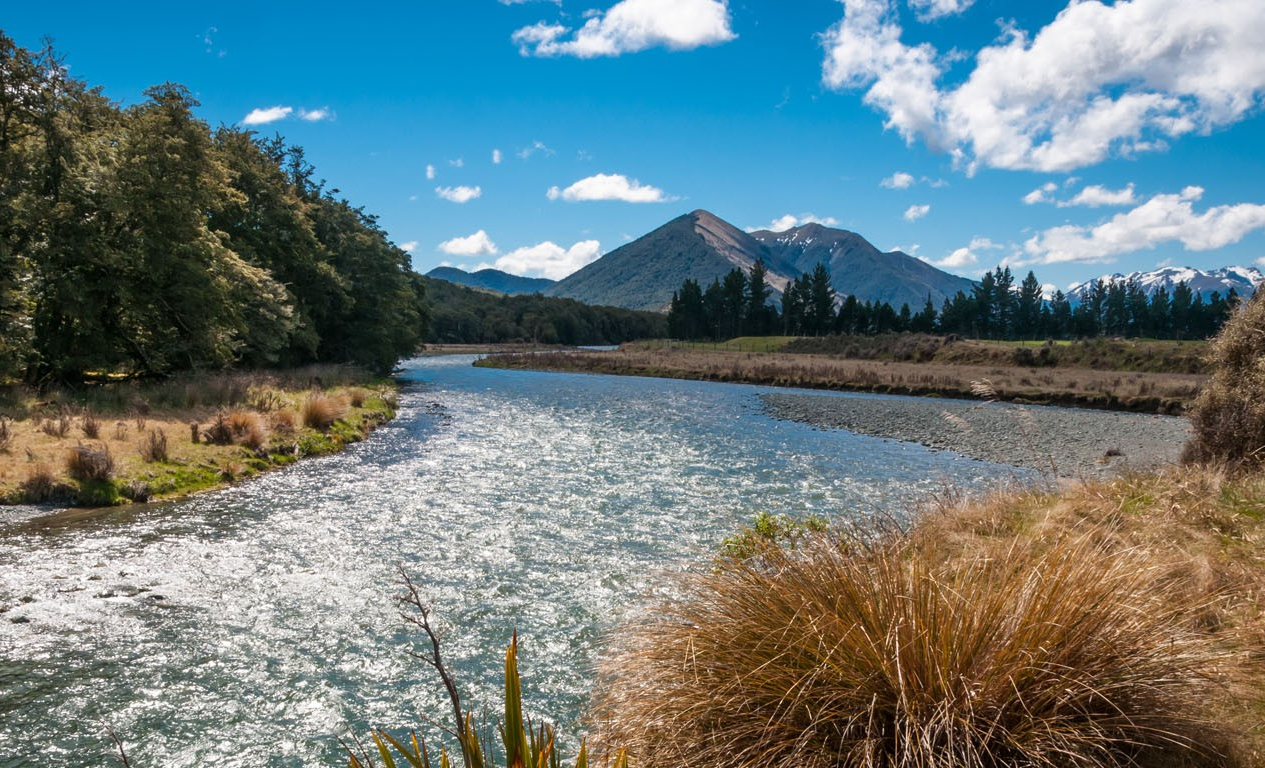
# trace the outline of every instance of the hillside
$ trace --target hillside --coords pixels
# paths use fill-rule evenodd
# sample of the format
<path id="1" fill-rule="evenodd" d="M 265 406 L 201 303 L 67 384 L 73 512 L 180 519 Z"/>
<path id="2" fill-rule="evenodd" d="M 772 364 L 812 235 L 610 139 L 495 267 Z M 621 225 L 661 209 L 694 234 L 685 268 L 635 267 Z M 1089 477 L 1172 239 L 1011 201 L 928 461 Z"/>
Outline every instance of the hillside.
<path id="1" fill-rule="evenodd" d="M 704 210 L 697 210 L 680 217 L 611 252 L 567 277 L 546 292 L 550 295 L 576 299 L 583 302 L 657 311 L 665 310 L 673 294 L 687 277 L 706 284 L 736 268 L 747 271 L 757 259 L 764 259 L 769 271 L 768 281 L 779 294 L 794 275 L 773 256 L 765 246 L 746 233 Z"/>
<path id="2" fill-rule="evenodd" d="M 829 268 L 835 290 L 842 295 L 854 295 L 861 301 L 886 302 L 897 308 L 906 303 L 915 311 L 921 309 L 929 294 L 937 309 L 958 290 L 971 294 L 972 281 L 942 271 L 901 251 L 881 252 L 863 237 L 853 232 L 826 227 L 819 224 L 808 224 L 780 232 L 763 230 L 752 233 L 752 237 L 766 246 L 775 258 L 799 272 L 811 271 L 819 261 Z"/>
<path id="3" fill-rule="evenodd" d="M 546 278 L 533 278 L 510 274 L 500 270 L 489 268 L 470 272 L 454 267 L 440 266 L 426 273 L 426 277 L 443 280 L 460 285 L 512 295 L 540 293 L 545 291 L 557 282 Z"/>
<path id="4" fill-rule="evenodd" d="M 1242 299 L 1254 295 L 1256 287 L 1265 277 L 1261 271 L 1250 267 L 1232 266 L 1213 270 L 1202 270 L 1186 267 L 1165 267 L 1146 272 L 1134 272 L 1127 275 L 1119 273 L 1099 277 L 1105 284 L 1120 283 L 1137 283 L 1149 297 L 1162 288 L 1170 294 L 1179 283 L 1185 282 L 1194 293 L 1202 295 L 1206 300 L 1215 291 L 1223 297 L 1233 288 Z M 1068 291 L 1069 297 L 1078 299 L 1093 286 L 1094 280 L 1074 284 Z"/>

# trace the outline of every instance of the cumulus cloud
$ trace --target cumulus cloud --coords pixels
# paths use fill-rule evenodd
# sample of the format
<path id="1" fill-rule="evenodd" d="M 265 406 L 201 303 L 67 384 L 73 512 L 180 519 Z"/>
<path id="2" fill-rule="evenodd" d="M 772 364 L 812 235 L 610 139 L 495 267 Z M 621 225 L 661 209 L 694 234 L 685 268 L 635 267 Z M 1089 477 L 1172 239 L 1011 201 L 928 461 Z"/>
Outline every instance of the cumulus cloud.
<path id="1" fill-rule="evenodd" d="M 1110 6 L 1093 0 L 1072 3 L 1035 35 L 1010 27 L 1001 40 L 976 52 L 973 70 L 962 83 L 941 87 L 953 55 L 943 55 L 929 44 L 907 45 L 891 0 L 844 0 L 845 17 L 827 32 L 823 80 L 830 88 L 864 90 L 864 101 L 887 115 L 886 124 L 910 142 L 920 139 L 936 150 L 949 152 L 971 172 L 978 166 L 1064 172 L 1112 157 L 1162 149 L 1170 140 L 1237 122 L 1261 104 L 1265 82 L 1265 4 L 1255 0 L 1221 0 L 1215 3 L 1192 3 L 1181 0 L 1123 0 Z M 928 9 L 954 3 L 924 0 Z"/>
<path id="2" fill-rule="evenodd" d="M 575 56 L 581 58 L 613 56 L 659 47 L 675 50 L 688 50 L 702 46 L 722 44 L 734 39 L 726 0 L 622 0 L 606 11 L 593 14 L 577 31 L 563 25 L 543 22 L 516 30 L 511 38 L 523 56 Z"/>
<path id="3" fill-rule="evenodd" d="M 907 208 L 902 217 L 907 221 L 914 222 L 924 217 L 930 212 L 930 205 L 924 204 L 920 205 L 912 205 Z"/>
<path id="4" fill-rule="evenodd" d="M 943 259 L 937 260 L 926 260 L 932 265 L 943 269 L 956 270 L 964 270 L 979 263 L 981 253 L 985 251 L 1002 249 L 1002 246 L 985 237 L 974 237 L 967 246 L 956 249 Z"/>
<path id="5" fill-rule="evenodd" d="M 781 232 L 796 227 L 814 223 L 829 227 L 834 227 L 840 224 L 838 220 L 831 216 L 820 217 L 811 213 L 805 213 L 798 216 L 788 213 L 774 220 L 765 227 L 749 227 L 746 231 L 751 232 L 758 231 L 762 229 L 774 232 Z"/>
<path id="6" fill-rule="evenodd" d="M 428 180 L 434 180 L 436 177 L 436 167 L 432 164 L 427 164 L 425 168 L 425 175 Z"/>
<path id="7" fill-rule="evenodd" d="M 497 247 L 484 230 L 480 229 L 474 234 L 464 237 L 458 237 L 442 242 L 437 246 L 438 250 L 449 255 L 466 257 L 477 256 L 488 256 L 495 255 L 498 251 Z"/>
<path id="8" fill-rule="evenodd" d="M 481 187 L 477 186 L 455 186 L 453 187 L 436 187 L 435 192 L 441 198 L 454 203 L 463 204 L 481 196 Z"/>
<path id="9" fill-rule="evenodd" d="M 284 119 L 294 112 L 294 108 L 287 106 L 274 106 L 266 108 L 257 108 L 250 111 L 242 120 L 242 124 L 247 126 L 256 125 L 263 125 L 279 121 Z"/>
<path id="10" fill-rule="evenodd" d="M 316 122 L 328 120 L 332 120 L 334 116 L 332 111 L 327 107 L 311 110 L 300 109 L 298 115 L 302 120 L 310 122 Z"/>
<path id="11" fill-rule="evenodd" d="M 960 14 L 966 10 L 973 4 L 975 0 L 909 0 L 909 4 L 914 10 L 920 21 L 926 22 L 931 21 L 947 16 Z"/>
<path id="12" fill-rule="evenodd" d="M 562 200 L 570 202 L 611 200 L 635 203 L 654 203 L 665 202 L 675 199 L 665 195 L 661 189 L 648 185 L 644 185 L 635 179 L 631 180 L 621 174 L 604 174 L 600 173 L 575 182 L 564 189 L 554 186 L 547 191 L 547 197 L 551 200 Z"/>
<path id="13" fill-rule="evenodd" d="M 1117 190 L 1111 190 L 1099 185 L 1086 186 L 1076 195 L 1072 199 L 1058 203 L 1058 207 L 1081 206 L 1097 207 L 1104 206 L 1117 206 L 1132 205 L 1136 201 L 1134 193 L 1134 186 L 1131 182 L 1127 187 Z"/>
<path id="14" fill-rule="evenodd" d="M 492 163 L 495 164 L 500 164 L 503 159 L 502 151 L 498 148 L 494 148 L 491 155 Z"/>
<path id="15" fill-rule="evenodd" d="M 906 189 L 912 186 L 916 180 L 914 176 L 908 173 L 897 171 L 891 176 L 883 179 L 880 183 L 880 186 L 890 189 Z"/>
<path id="16" fill-rule="evenodd" d="M 1211 250 L 1235 243 L 1254 231 L 1265 228 L 1265 205 L 1246 203 L 1210 207 L 1201 213 L 1195 211 L 1193 205 L 1205 193 L 1201 187 L 1189 186 L 1177 194 L 1158 194 L 1136 207 L 1095 226 L 1065 225 L 1044 230 L 1025 242 L 1024 249 L 1036 262 L 1045 264 L 1069 262 L 1098 263 L 1111 261 L 1118 255 L 1149 249 L 1168 242 L 1179 242 L 1189 251 Z"/>
<path id="17" fill-rule="evenodd" d="M 418 245 L 418 241 L 407 241 L 399 245 L 400 249 L 406 252 L 411 253 L 415 250 Z"/>
<path id="18" fill-rule="evenodd" d="M 516 249 L 498 258 L 494 264 L 495 268 L 512 274 L 543 277 L 556 280 L 561 279 L 600 257 L 600 243 L 596 240 L 584 240 L 566 248 L 549 241 Z"/>
<path id="19" fill-rule="evenodd" d="M 1025 204 L 1031 205 L 1048 202 L 1052 202 L 1050 195 L 1058 190 L 1058 185 L 1052 182 L 1047 183 L 1025 195 L 1022 200 Z"/>

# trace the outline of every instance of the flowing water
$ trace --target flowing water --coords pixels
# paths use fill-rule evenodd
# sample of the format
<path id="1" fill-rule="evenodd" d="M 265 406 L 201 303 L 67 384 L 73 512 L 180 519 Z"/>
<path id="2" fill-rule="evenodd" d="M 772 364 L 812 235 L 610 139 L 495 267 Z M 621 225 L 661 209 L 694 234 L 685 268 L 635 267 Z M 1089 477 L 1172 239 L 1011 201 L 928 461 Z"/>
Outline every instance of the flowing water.
<path id="1" fill-rule="evenodd" d="M 107 725 L 126 742 L 132 766 L 289 766 L 346 764 L 337 739 L 377 726 L 400 729 L 448 719 L 447 701 L 432 670 L 407 655 L 422 640 L 405 628 L 392 601 L 402 567 L 423 587 L 446 634 L 446 650 L 468 706 L 496 707 L 505 645 L 517 627 L 527 708 L 574 736 L 603 637 L 665 573 L 705 560 L 725 537 L 760 511 L 856 517 L 895 514 L 947 485 L 976 488 L 1020 475 L 1020 471 L 906 444 L 772 420 L 761 412 L 757 395 L 769 388 L 681 381 L 490 370 L 471 367 L 469 357 L 415 359 L 406 366 L 399 418 L 340 455 L 312 460 L 229 489 L 177 502 L 132 508 L 68 525 L 35 525 L 10 518 L 0 525 L 0 767 L 112 765 Z"/>

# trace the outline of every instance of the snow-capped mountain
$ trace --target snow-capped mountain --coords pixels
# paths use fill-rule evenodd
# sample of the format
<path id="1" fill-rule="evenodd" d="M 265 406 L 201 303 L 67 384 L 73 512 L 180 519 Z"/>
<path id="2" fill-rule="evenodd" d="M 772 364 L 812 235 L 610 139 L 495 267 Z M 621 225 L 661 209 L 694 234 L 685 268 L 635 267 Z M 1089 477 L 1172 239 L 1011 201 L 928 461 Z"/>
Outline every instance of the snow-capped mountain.
<path id="1" fill-rule="evenodd" d="M 1224 297 L 1232 287 L 1241 298 L 1246 298 L 1254 293 L 1258 285 L 1265 280 L 1265 274 L 1253 267 L 1233 266 L 1207 271 L 1186 267 L 1166 267 L 1146 272 L 1136 272 L 1125 275 L 1119 273 L 1100 276 L 1105 285 L 1117 282 L 1125 283 L 1133 281 L 1139 284 L 1149 296 L 1163 287 L 1171 294 L 1176 285 L 1183 281 L 1195 292 L 1207 298 L 1215 291 Z M 1066 293 L 1070 296 L 1079 297 L 1093 285 L 1093 280 L 1073 285 Z"/>

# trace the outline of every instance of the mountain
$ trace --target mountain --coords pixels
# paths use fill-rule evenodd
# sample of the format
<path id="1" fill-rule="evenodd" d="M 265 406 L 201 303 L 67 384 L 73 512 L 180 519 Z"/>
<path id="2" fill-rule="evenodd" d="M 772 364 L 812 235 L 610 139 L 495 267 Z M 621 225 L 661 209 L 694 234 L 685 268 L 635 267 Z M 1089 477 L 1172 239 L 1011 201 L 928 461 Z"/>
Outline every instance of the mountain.
<path id="1" fill-rule="evenodd" d="M 945 300 L 961 290 L 970 295 L 973 284 L 970 280 L 944 272 L 921 260 L 899 251 L 882 252 L 857 233 L 813 223 L 779 232 L 764 230 L 753 232 L 752 237 L 766 246 L 775 257 L 798 273 L 811 271 L 819 261 L 829 268 L 836 291 L 842 295 L 854 295 L 861 301 L 885 302 L 898 309 L 906 302 L 915 313 L 923 307 L 929 294 L 937 311 Z"/>
<path id="2" fill-rule="evenodd" d="M 765 230 L 748 233 L 701 209 L 674 219 L 646 235 L 612 251 L 556 284 L 546 293 L 593 303 L 640 309 L 666 310 L 672 295 L 687 278 L 695 279 L 704 287 L 736 267 L 746 272 L 757 259 L 763 259 L 768 271 L 767 281 L 778 298 L 790 280 L 824 262 L 831 271 L 833 286 L 840 295 L 854 295 L 861 301 L 888 302 L 897 309 L 906 302 L 915 312 L 921 309 L 929 294 L 937 308 L 958 290 L 970 292 L 973 282 L 944 272 L 897 250 L 884 254 L 857 233 L 811 224 L 776 233 Z"/>
<path id="3" fill-rule="evenodd" d="M 512 295 L 542 293 L 557 282 L 546 278 L 531 278 L 514 275 L 498 270 L 489 268 L 476 271 L 472 273 L 453 267 L 438 267 L 426 273 L 426 277 L 443 280 L 473 288 L 479 288 Z"/>
<path id="4" fill-rule="evenodd" d="M 736 268 L 747 272 L 757 259 L 763 259 L 769 272 L 766 282 L 780 293 L 795 274 L 761 243 L 750 235 L 704 210 L 697 210 L 672 220 L 649 233 L 608 253 L 559 282 L 546 292 L 550 295 L 576 299 L 586 303 L 618 306 L 635 309 L 666 310 L 673 294 L 688 277 L 704 285 Z"/>
<path id="5" fill-rule="evenodd" d="M 1137 282 L 1149 296 L 1163 287 L 1171 294 L 1177 284 L 1184 281 L 1195 292 L 1207 298 L 1215 291 L 1224 297 L 1232 287 L 1242 299 L 1253 295 L 1257 287 L 1265 278 L 1265 273 L 1250 267 L 1233 266 L 1207 271 L 1186 267 L 1166 267 L 1146 272 L 1135 272 L 1127 275 L 1119 274 L 1104 275 L 1099 278 L 1108 285 L 1114 282 L 1126 283 L 1130 281 Z M 1073 285 L 1068 291 L 1069 297 L 1079 297 L 1094 284 L 1092 280 Z"/>

